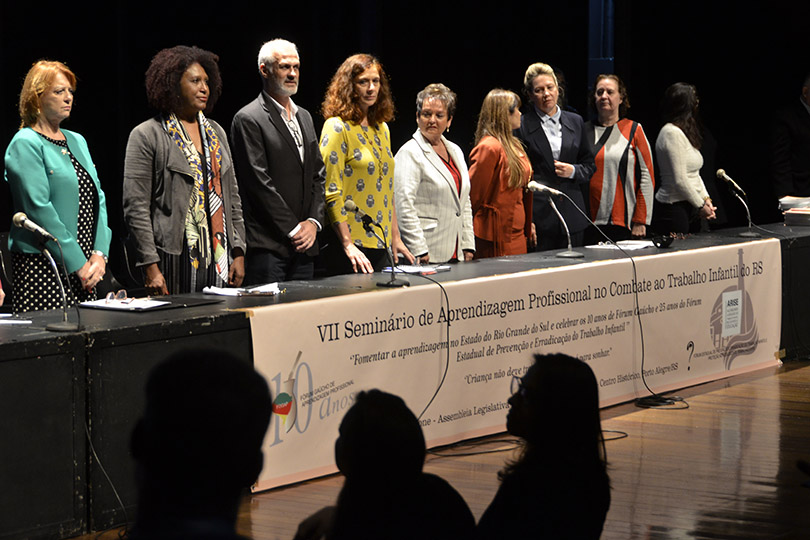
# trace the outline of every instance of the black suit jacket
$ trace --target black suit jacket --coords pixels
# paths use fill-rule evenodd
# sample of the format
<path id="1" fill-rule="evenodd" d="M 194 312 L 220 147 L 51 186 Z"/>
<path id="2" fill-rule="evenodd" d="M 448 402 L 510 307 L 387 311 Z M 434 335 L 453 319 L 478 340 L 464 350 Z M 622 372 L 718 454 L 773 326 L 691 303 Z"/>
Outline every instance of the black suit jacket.
<path id="1" fill-rule="evenodd" d="M 559 161 L 574 164 L 575 170 L 573 178 L 561 178 L 556 175 L 554 169 L 554 161 L 550 145 L 542 127 L 542 123 L 533 105 L 529 104 L 523 111 L 520 127 L 516 134 L 524 143 L 533 169 L 533 180 L 567 194 L 587 215 L 588 211 L 583 193 L 583 183 L 586 187 L 596 169 L 591 147 L 587 139 L 583 120 L 579 115 L 566 111 L 562 111 L 560 121 L 562 128 L 562 143 Z M 539 236 L 543 231 L 564 234 L 561 224 L 548 203 L 548 195 L 541 193 L 534 193 L 533 210 L 533 219 Z M 565 220 L 571 232 L 583 231 L 590 223 L 567 199 L 555 199 L 555 204 Z"/>
<path id="2" fill-rule="evenodd" d="M 801 103 L 797 99 L 793 104 L 777 112 L 775 118 L 772 130 L 771 145 L 771 174 L 772 184 L 776 197 L 780 198 L 787 195 L 806 197 L 810 196 L 810 115 Z"/>
<path id="3" fill-rule="evenodd" d="M 284 120 L 267 94 L 263 91 L 256 99 L 244 107 L 235 115 L 231 128 L 232 151 L 240 193 L 242 199 L 248 249 L 255 248 L 267 249 L 280 257 L 287 258 L 295 253 L 288 235 L 300 222 L 312 218 L 324 225 L 324 193 L 325 171 L 312 119 L 309 113 L 299 106 L 297 116 L 301 129 L 304 146 L 304 159 L 302 163 L 297 146 Z M 317 241 L 306 253 L 311 256 L 318 254 Z"/>

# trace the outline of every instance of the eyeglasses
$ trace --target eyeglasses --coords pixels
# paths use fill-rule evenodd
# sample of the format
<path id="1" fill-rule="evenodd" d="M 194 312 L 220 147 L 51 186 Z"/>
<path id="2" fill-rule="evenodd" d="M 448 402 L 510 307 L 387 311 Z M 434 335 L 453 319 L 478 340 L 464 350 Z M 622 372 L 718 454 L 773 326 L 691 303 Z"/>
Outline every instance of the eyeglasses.
<path id="1" fill-rule="evenodd" d="M 522 397 L 526 397 L 528 392 L 525 386 L 524 386 L 521 378 L 513 374 L 510 386 L 510 393 L 513 395 L 518 394 L 522 396 Z"/>
<path id="2" fill-rule="evenodd" d="M 122 289 L 116 292 L 109 291 L 105 298 L 105 303 L 109 303 L 116 302 L 127 304 L 132 302 L 135 298 L 129 298 L 126 291 Z"/>

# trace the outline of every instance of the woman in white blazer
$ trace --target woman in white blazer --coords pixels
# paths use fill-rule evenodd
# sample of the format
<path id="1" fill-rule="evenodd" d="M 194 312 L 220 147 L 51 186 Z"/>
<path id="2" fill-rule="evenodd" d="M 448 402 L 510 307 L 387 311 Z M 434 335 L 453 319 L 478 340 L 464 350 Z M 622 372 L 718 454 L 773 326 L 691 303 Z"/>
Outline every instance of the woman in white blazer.
<path id="1" fill-rule="evenodd" d="M 395 157 L 394 186 L 397 216 L 401 238 L 420 263 L 441 263 L 454 260 L 467 261 L 472 259 L 475 249 L 470 198 L 470 182 L 466 163 L 461 149 L 442 135 L 450 126 L 455 109 L 456 94 L 442 84 L 430 84 L 416 96 L 418 131 L 400 148 Z"/>

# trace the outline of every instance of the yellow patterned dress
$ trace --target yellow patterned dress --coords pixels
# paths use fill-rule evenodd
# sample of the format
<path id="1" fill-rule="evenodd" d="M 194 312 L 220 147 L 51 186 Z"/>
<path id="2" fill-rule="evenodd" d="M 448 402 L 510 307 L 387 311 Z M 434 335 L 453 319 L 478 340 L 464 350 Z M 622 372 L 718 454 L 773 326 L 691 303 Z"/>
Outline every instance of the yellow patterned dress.
<path id="1" fill-rule="evenodd" d="M 324 124 L 321 136 L 320 148 L 326 169 L 325 195 L 327 216 L 332 223 L 347 222 L 353 243 L 358 247 L 380 249 L 385 247 L 374 235 L 365 231 L 360 220 L 344 208 L 344 200 L 352 199 L 358 208 L 382 225 L 386 239 L 390 244 L 393 213 L 393 187 L 394 159 L 391 148 L 389 127 L 384 122 L 376 126 L 363 126 L 345 121 L 338 117 L 330 117 Z"/>

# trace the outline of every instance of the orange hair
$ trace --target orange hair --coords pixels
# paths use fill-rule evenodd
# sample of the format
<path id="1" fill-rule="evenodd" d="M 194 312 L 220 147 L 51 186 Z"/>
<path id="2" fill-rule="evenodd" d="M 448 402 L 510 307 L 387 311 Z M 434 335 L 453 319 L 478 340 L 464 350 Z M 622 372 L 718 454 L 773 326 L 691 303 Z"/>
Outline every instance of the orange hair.
<path id="1" fill-rule="evenodd" d="M 72 90 L 76 89 L 77 77 L 63 62 L 41 60 L 34 63 L 26 75 L 20 95 L 19 110 L 21 121 L 20 129 L 35 125 L 40 115 L 40 98 L 45 91 L 52 86 L 58 74 L 63 74 L 68 80 Z"/>

